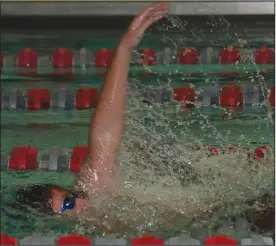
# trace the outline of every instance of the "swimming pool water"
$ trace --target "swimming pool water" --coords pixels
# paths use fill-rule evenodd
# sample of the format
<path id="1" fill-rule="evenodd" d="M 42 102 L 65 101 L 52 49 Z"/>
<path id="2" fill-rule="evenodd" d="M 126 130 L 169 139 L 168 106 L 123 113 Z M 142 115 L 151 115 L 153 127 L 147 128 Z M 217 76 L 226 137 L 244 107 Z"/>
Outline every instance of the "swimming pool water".
<path id="1" fill-rule="evenodd" d="M 212 146 L 225 149 L 229 146 L 238 144 L 251 148 L 252 154 L 255 147 L 266 145 L 273 146 L 274 142 L 274 125 L 268 118 L 269 109 L 265 106 L 257 106 L 245 106 L 242 111 L 238 113 L 239 119 L 222 120 L 222 115 L 224 111 L 221 107 L 217 107 L 195 108 L 190 110 L 189 114 L 180 116 L 181 125 L 175 114 L 174 106 L 168 107 L 167 111 L 170 122 L 171 129 L 179 136 L 179 140 L 183 141 L 192 147 L 205 146 Z M 1 116 L 1 154 L 8 156 L 13 147 L 26 145 L 38 148 L 39 154 L 45 153 L 50 150 L 53 146 L 58 146 L 68 148 L 69 154 L 75 146 L 87 144 L 89 126 L 91 118 L 93 114 L 93 109 L 78 111 L 76 110 L 66 111 L 62 109 L 56 110 L 37 110 L 35 111 L 21 110 L 7 111 L 2 109 Z M 69 172 L 61 173 L 45 172 L 41 171 L 29 172 L 5 171 L 1 173 L 1 187 L 4 195 L 6 190 L 12 190 L 19 185 L 41 182 L 57 184 L 61 184 L 68 188 L 72 188 L 75 180 L 75 175 Z M 8 217 L 4 219 L 3 230 L 12 235 L 23 237 L 28 235 L 34 231 L 40 232 L 45 230 L 45 226 L 41 226 L 37 229 L 31 225 L 34 221 L 16 223 Z M 36 86 L 50 89 L 60 85 L 58 82 L 44 83 L 36 84 L 22 81 L 21 83 L 13 83 L 11 84 L 3 83 L 3 87 L 9 87 L 32 88 Z M 57 223 L 57 227 L 51 223 L 50 230 L 59 233 L 72 231 L 76 230 L 73 225 L 68 226 Z M 145 110 L 138 110 L 137 114 L 143 121 L 145 126 L 150 128 L 153 123 L 151 119 L 147 119 L 147 115 Z M 66 87 L 77 88 L 81 86 L 88 86 L 91 84 L 81 82 L 80 84 L 76 83 L 66 84 Z M 173 232 L 165 236 L 173 236 Z M 184 136 L 180 134 L 184 130 L 185 132 Z M 23 224 L 27 230 L 22 230 Z M 159 132 L 162 134 L 162 127 Z"/>
<path id="2" fill-rule="evenodd" d="M 94 109 L 84 110 L 73 110 L 55 109 L 32 111 L 31 110 L 2 110 L 2 114 L 1 127 L 2 131 L 1 146 L 2 153 L 8 154 L 14 146 L 28 145 L 37 147 L 42 151 L 47 151 L 52 146 L 59 146 L 71 149 L 75 146 L 87 143 L 87 135 L 91 118 L 93 114 Z M 213 106 L 189 109 L 189 114 L 180 116 L 183 121 L 187 123 L 191 135 L 201 140 L 203 145 L 218 145 L 223 147 L 239 143 L 248 146 L 254 147 L 262 145 L 269 145 L 273 144 L 274 126 L 268 118 L 271 110 L 264 105 L 245 105 L 243 109 L 238 113 L 239 119 L 222 120 L 222 116 L 225 110 L 219 106 Z M 96 78 L 91 78 L 91 82 L 76 80 L 68 82 L 52 81 L 32 82 L 28 81 L 14 82 L 2 82 L 1 88 L 5 89 L 12 88 L 18 88 L 25 90 L 35 88 L 47 88 L 50 92 L 57 88 L 70 88 L 74 90 L 83 87 L 91 87 L 100 89 L 103 83 L 102 79 Z M 182 129 L 183 125 L 178 125 L 178 121 L 174 104 L 169 104 L 163 111 L 170 120 L 170 125 L 176 132 Z M 162 79 L 160 83 L 160 78 L 157 77 L 144 79 L 144 84 L 147 84 L 154 88 L 162 86 Z M 208 134 L 209 128 L 201 128 L 206 122 L 214 127 L 221 136 L 220 143 L 212 134 Z M 181 76 L 170 82 L 169 87 L 174 88 L 190 85 L 186 82 L 181 82 Z M 144 124 L 150 126 L 150 119 L 147 118 L 147 109 L 141 109 L 136 112 L 144 122 Z M 245 89 L 254 87 L 258 83 L 256 80 L 253 84 L 249 81 L 244 80 L 236 82 L 237 85 L 241 86 Z M 194 84 L 194 89 L 199 90 L 200 88 L 213 85 L 200 81 Z M 232 81 L 224 80 L 215 85 L 218 89 L 230 84 L 236 84 Z M 270 80 L 266 81 L 266 88 L 271 88 L 275 81 Z"/>
<path id="3" fill-rule="evenodd" d="M 220 106 L 190 109 L 188 114 L 181 114 L 177 118 L 175 112 L 175 104 L 169 104 L 162 112 L 168 120 L 172 131 L 177 135 L 179 139 L 192 147 L 205 146 L 214 146 L 222 149 L 232 145 L 239 144 L 253 149 L 262 145 L 274 146 L 274 140 L 275 130 L 274 125 L 269 116 L 272 112 L 269 107 L 257 105 L 246 105 L 241 112 L 237 113 L 240 118 L 222 120 L 223 110 Z M 54 145 L 68 148 L 70 152 L 75 146 L 87 144 L 89 125 L 94 109 L 80 111 L 74 110 L 66 111 L 61 109 L 57 110 L 45 110 L 31 111 L 27 110 L 1 111 L 1 154 L 8 156 L 13 147 L 26 145 L 38 148 L 39 153 L 48 152 Z M 75 175 L 71 173 L 56 173 L 39 171 L 29 172 L 3 171 L 1 175 L 1 189 L 4 193 L 21 184 L 41 182 L 58 184 L 62 184 L 66 187 L 70 188 L 74 185 Z M 136 76 L 142 83 L 156 86 L 165 85 L 173 88 L 192 84 L 195 89 L 205 86 L 215 86 L 219 88 L 229 84 L 236 84 L 245 88 L 265 84 L 266 88 L 270 88 L 276 84 L 273 77 L 265 81 L 256 79 L 253 81 L 248 78 L 237 80 L 222 79 L 215 82 L 203 80 L 193 81 L 183 81 L 181 76 L 175 76 L 168 81 L 164 76 L 146 78 Z M 26 89 L 35 88 L 46 88 L 50 90 L 59 87 L 77 89 L 81 87 L 88 87 L 101 88 L 103 79 L 92 76 L 88 78 L 84 76 L 71 79 L 55 81 L 49 77 L 40 78 L 40 81 L 1 81 L 1 89 L 14 88 Z M 7 41 L 7 49 L 11 52 L 27 46 L 36 47 L 46 51 L 48 47 L 58 47 L 60 42 L 66 47 L 73 47 L 71 39 L 65 46 L 64 39 L 59 40 L 49 37 L 25 37 L 13 35 L 14 42 L 11 35 Z M 39 232 L 46 229 L 45 225 L 38 228 L 33 220 L 16 223 L 16 216 L 7 215 L 1 206 L 1 213 L 3 213 L 3 225 L 1 222 L 1 231 L 5 231 L 12 235 L 23 237 L 35 231 Z M 80 42 L 83 46 L 95 49 L 105 46 L 113 47 L 117 39 L 110 41 L 102 40 L 84 39 Z M 156 124 L 156 120 L 148 117 L 146 108 L 136 110 L 137 117 L 141 119 L 144 125 L 149 128 Z M 57 224 L 50 229 L 58 233 L 67 232 L 74 229 L 74 225 L 69 225 L 70 229 Z M 142 45 L 152 46 L 152 39 L 148 38 Z M 260 46 L 264 43 L 270 43 L 271 39 L 254 43 Z M 160 48 L 157 44 L 153 48 Z M 158 131 L 162 134 L 162 127 Z M 257 40 L 252 38 L 252 42 Z M 14 37 L 22 37 L 18 39 Z"/>
<path id="4" fill-rule="evenodd" d="M 26 112 L 22 111 L 8 112 L 3 112 L 1 125 L 2 129 L 1 148 L 2 153 L 7 155 L 14 146 L 21 146 L 26 145 L 36 147 L 43 152 L 48 150 L 53 146 L 59 146 L 71 149 L 75 146 L 80 145 L 87 144 L 88 132 L 91 117 L 93 110 L 67 112 L 63 110 L 50 111 Z M 201 139 L 202 146 L 206 145 L 223 146 L 230 146 L 238 143 L 245 146 L 256 147 L 264 145 L 273 145 L 274 128 L 273 124 L 269 123 L 267 109 L 256 106 L 255 108 L 249 107 L 244 109 L 243 113 L 239 113 L 241 119 L 222 120 L 223 109 L 197 109 L 191 110 L 190 115 L 181 117 L 189 123 L 189 131 L 192 137 Z M 212 125 L 221 136 L 220 142 L 210 133 L 208 127 L 202 130 L 202 126 L 207 123 Z M 183 126 L 177 124 L 177 120 L 172 117 L 170 125 L 175 132 L 182 130 Z M 145 118 L 144 121 L 146 125 L 150 126 L 151 122 Z M 186 138 L 185 142 L 190 142 Z"/>

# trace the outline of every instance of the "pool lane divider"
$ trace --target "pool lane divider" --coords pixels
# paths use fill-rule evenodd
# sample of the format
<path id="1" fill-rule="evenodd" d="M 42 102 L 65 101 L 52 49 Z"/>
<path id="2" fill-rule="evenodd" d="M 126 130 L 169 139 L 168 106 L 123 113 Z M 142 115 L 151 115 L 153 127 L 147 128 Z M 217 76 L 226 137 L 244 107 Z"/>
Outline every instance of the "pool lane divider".
<path id="1" fill-rule="evenodd" d="M 119 245 L 185 245 L 273 245 L 273 239 L 269 237 L 264 237 L 257 235 L 250 238 L 244 238 L 239 241 L 238 240 L 227 235 L 217 235 L 208 237 L 202 242 L 193 238 L 189 236 L 177 236 L 167 239 L 160 238 L 155 236 L 151 234 L 146 234 L 139 237 L 135 237 L 131 239 L 127 243 L 127 240 L 114 237 L 114 236 L 99 237 L 93 238 L 79 234 L 70 234 L 63 236 L 59 237 L 43 235 L 36 235 L 25 237 L 20 240 L 14 237 L 13 237 L 1 232 L 0 245 Z"/>
<path id="2" fill-rule="evenodd" d="M 274 73 L 274 49 L 263 47 L 259 49 L 249 49 L 245 52 L 246 49 L 240 49 L 229 46 L 222 49 L 207 47 L 199 50 L 193 47 L 187 47 L 179 49 L 174 49 L 167 47 L 159 51 L 147 48 L 134 51 L 131 62 L 133 65 L 130 69 L 130 73 L 139 73 L 144 75 L 148 75 L 153 73 L 186 74 L 206 73 L 210 74 L 217 73 L 229 76 L 234 74 L 238 75 L 259 72 L 263 74 L 268 73 Z M 1 52 L 0 63 L 2 73 L 22 75 L 31 77 L 40 74 L 52 74 L 62 76 L 69 76 L 74 74 L 83 73 L 84 69 L 78 70 L 78 68 L 86 68 L 85 73 L 103 76 L 106 71 L 100 69 L 109 67 L 114 56 L 114 51 L 107 48 L 101 48 L 93 53 L 91 50 L 84 48 L 77 50 L 72 50 L 65 48 L 58 48 L 53 51 L 52 55 L 42 56 L 35 49 L 29 48 L 25 48 L 16 55 L 8 55 L 5 51 Z M 251 64 L 253 59 L 255 64 Z M 92 67 L 96 70 L 88 69 Z"/>
<path id="3" fill-rule="evenodd" d="M 192 87 L 186 86 L 170 89 L 165 87 L 149 88 L 145 89 L 141 95 L 141 101 L 159 103 L 166 103 L 172 100 L 178 101 L 181 105 L 182 108 L 203 107 L 210 106 L 233 107 L 241 108 L 244 105 L 267 105 L 268 101 L 271 107 L 275 107 L 275 87 L 271 88 L 267 91 L 260 87 L 248 88 L 244 90 L 239 86 L 235 85 L 229 85 L 220 89 L 216 87 L 208 86 L 195 90 Z M 80 110 L 95 108 L 99 97 L 99 88 L 83 87 L 76 90 L 69 87 L 60 88 L 56 88 L 51 91 L 45 88 L 22 89 L 14 88 L 1 89 L 1 109 L 8 110 L 22 109 L 37 110 L 43 110 L 61 108 L 59 109 L 71 110 L 75 109 Z"/>
<path id="4" fill-rule="evenodd" d="M 29 146 L 22 146 L 14 147 L 11 151 L 9 156 L 1 155 L 1 170 L 19 170 L 32 171 L 39 170 L 50 171 L 65 172 L 69 171 L 74 173 L 78 173 L 80 169 L 82 163 L 87 153 L 88 149 L 87 145 L 73 147 L 72 153 L 70 157 L 68 148 L 54 147 L 49 151 L 45 153 L 39 154 L 37 148 Z M 241 153 L 244 158 L 252 158 L 250 148 L 237 145 L 235 146 L 230 146 L 225 150 L 220 149 L 216 147 L 208 146 L 200 147 L 192 149 L 194 151 L 201 151 L 197 154 L 203 154 L 206 156 L 218 155 L 224 153 L 231 153 L 235 152 L 240 155 Z M 260 146 L 255 148 L 252 160 L 258 161 L 262 161 L 266 156 L 271 149 L 269 146 Z"/>

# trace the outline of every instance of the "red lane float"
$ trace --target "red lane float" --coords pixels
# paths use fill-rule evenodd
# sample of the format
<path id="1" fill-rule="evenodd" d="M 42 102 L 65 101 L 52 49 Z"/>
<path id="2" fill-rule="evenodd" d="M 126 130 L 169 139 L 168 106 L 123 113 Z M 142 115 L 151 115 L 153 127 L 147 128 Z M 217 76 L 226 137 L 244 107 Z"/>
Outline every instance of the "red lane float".
<path id="1" fill-rule="evenodd" d="M 219 154 L 220 153 L 219 148 L 213 147 L 208 147 L 208 151 L 209 149 L 210 153 L 215 154 Z"/>
<path id="2" fill-rule="evenodd" d="M 95 63 L 95 67 L 109 67 L 111 65 L 114 54 L 113 51 L 107 48 L 103 48 L 95 52 L 94 63 Z"/>
<path id="3" fill-rule="evenodd" d="M 58 48 L 53 52 L 52 61 L 52 67 L 57 68 L 71 68 L 73 65 L 73 52 L 70 50 L 66 48 Z"/>
<path id="4" fill-rule="evenodd" d="M 220 64 L 235 64 L 240 62 L 240 51 L 237 49 L 230 47 L 229 48 L 223 49 L 220 54 Z"/>
<path id="5" fill-rule="evenodd" d="M 211 147 L 207 146 L 208 147 L 198 147 L 194 149 L 197 150 L 204 150 L 202 149 L 208 150 L 211 154 L 216 155 L 214 154 L 219 154 L 220 153 L 220 149 L 215 147 Z"/>
<path id="6" fill-rule="evenodd" d="M 78 173 L 80 169 L 80 167 L 86 156 L 88 150 L 88 146 L 86 145 L 84 146 L 78 146 L 74 148 L 71 156 L 70 165 L 70 171 L 73 172 Z"/>
<path id="7" fill-rule="evenodd" d="M 50 107 L 51 96 L 49 90 L 41 88 L 36 88 L 32 89 L 29 89 L 28 91 L 27 108 L 31 110 L 38 110 L 45 109 L 49 109 Z"/>
<path id="8" fill-rule="evenodd" d="M 17 67 L 18 65 L 17 71 L 17 75 L 22 76 L 35 76 L 37 75 L 37 71 L 36 69 L 38 65 L 38 52 L 35 50 L 31 48 L 25 48 L 18 53 L 17 60 Z"/>
<path id="9" fill-rule="evenodd" d="M 275 87 L 274 87 L 270 89 L 270 93 L 269 100 L 271 106 L 274 107 L 275 107 Z"/>
<path id="10" fill-rule="evenodd" d="M 76 94 L 75 101 L 75 108 L 79 110 L 87 109 L 92 108 L 96 108 L 98 97 L 98 90 L 95 88 L 79 88 Z"/>
<path id="11" fill-rule="evenodd" d="M 234 85 L 229 85 L 229 86 L 222 88 L 221 92 L 220 101 L 220 105 L 223 107 L 238 107 L 243 105 L 243 91 L 241 87 Z"/>
<path id="12" fill-rule="evenodd" d="M 157 63 L 157 54 L 155 50 L 147 48 L 146 48 L 139 50 L 139 51 L 141 62 L 141 64 L 150 66 L 151 65 L 156 65 Z"/>
<path id="13" fill-rule="evenodd" d="M 38 152 L 36 148 L 29 147 L 23 146 L 18 147 L 14 147 L 10 154 L 10 159 L 8 165 L 10 170 L 35 170 L 38 165 Z M 75 173 L 79 172 L 81 165 L 85 158 L 88 150 L 88 146 L 86 145 L 84 146 L 77 146 L 73 149 L 70 161 L 70 171 Z M 260 161 L 268 154 L 267 151 L 271 148 L 267 146 L 261 146 L 256 148 L 255 149 L 254 160 Z M 226 153 L 233 152 L 244 151 L 250 159 L 250 149 L 247 147 L 242 147 L 238 145 L 236 146 L 232 146 L 228 147 L 225 151 L 221 151 Z M 216 147 L 207 146 L 205 147 L 198 147 L 193 150 L 204 150 L 208 151 L 212 155 L 217 155 L 221 153 L 220 149 Z"/>
<path id="14" fill-rule="evenodd" d="M 255 148 L 254 159 L 255 160 L 260 160 L 264 159 L 265 155 L 265 152 L 270 148 L 267 146 L 262 146 Z"/>
<path id="15" fill-rule="evenodd" d="M 247 152 L 247 155 L 249 159 L 251 154 L 250 152 L 250 148 L 246 147 L 242 147 L 238 145 L 239 146 L 229 146 L 228 148 L 228 152 L 233 152 L 242 151 Z"/>
<path id="16" fill-rule="evenodd" d="M 155 237 L 153 235 L 147 234 L 141 237 L 133 238 L 131 241 L 131 245 L 164 245 L 164 239 Z"/>
<path id="17" fill-rule="evenodd" d="M 195 92 L 193 88 L 187 87 L 182 87 L 178 88 L 174 88 L 174 100 L 175 100 L 181 103 L 181 106 L 185 108 L 190 108 L 195 106 Z"/>
<path id="18" fill-rule="evenodd" d="M 220 54 L 220 64 L 236 64 L 240 63 L 241 58 L 240 57 L 240 51 L 237 49 L 232 48 L 234 47 L 228 47 L 230 48 L 223 49 Z M 224 76 L 229 77 L 235 77 L 239 76 L 239 73 L 224 73 Z"/>
<path id="19" fill-rule="evenodd" d="M 237 245 L 238 243 L 236 239 L 228 237 L 227 235 L 217 235 L 214 237 L 209 237 L 205 239 L 205 245 Z"/>
<path id="20" fill-rule="evenodd" d="M 38 64 L 38 52 L 35 50 L 31 48 L 26 48 L 24 49 L 18 53 L 17 62 L 17 66 L 22 67 L 32 68 L 36 68 Z"/>
<path id="21" fill-rule="evenodd" d="M 11 237 L 4 233 L 1 233 L 0 241 L 0 245 L 18 245 L 18 239 L 16 238 Z"/>
<path id="22" fill-rule="evenodd" d="M 92 245 L 92 240 L 89 238 L 79 234 L 73 234 L 66 236 L 62 237 L 57 240 L 57 245 Z"/>
<path id="23" fill-rule="evenodd" d="M 9 167 L 10 170 L 36 170 L 38 159 L 37 161 L 38 152 L 37 148 L 34 148 L 26 146 L 19 146 L 21 147 L 17 147 L 13 148 L 10 154 Z"/>
<path id="24" fill-rule="evenodd" d="M 255 51 L 255 63 L 258 64 L 274 64 L 274 54 L 273 50 L 266 47 L 264 47 L 260 49 Z"/>
<path id="25" fill-rule="evenodd" d="M 198 51 L 196 49 L 192 48 L 185 48 L 181 50 L 180 49 L 178 56 L 178 63 L 181 64 L 198 64 Z"/>

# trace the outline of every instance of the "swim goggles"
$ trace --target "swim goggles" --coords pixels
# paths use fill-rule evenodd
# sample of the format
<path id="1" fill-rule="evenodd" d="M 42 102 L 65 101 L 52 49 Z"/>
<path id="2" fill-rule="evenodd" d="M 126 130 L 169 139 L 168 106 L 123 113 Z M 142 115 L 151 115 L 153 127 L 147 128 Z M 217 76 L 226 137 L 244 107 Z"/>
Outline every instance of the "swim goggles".
<path id="1" fill-rule="evenodd" d="M 63 202 L 61 207 L 61 211 L 60 209 L 59 213 L 63 213 L 63 212 L 72 210 L 75 207 L 76 201 L 77 196 L 74 193 L 72 197 L 66 197 Z"/>

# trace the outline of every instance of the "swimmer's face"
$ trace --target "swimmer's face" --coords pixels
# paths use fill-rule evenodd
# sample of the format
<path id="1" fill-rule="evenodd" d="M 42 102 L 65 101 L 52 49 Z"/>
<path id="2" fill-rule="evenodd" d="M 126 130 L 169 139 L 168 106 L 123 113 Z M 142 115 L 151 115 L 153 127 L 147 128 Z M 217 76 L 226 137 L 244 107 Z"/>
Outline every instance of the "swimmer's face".
<path id="1" fill-rule="evenodd" d="M 69 190 L 59 186 L 50 184 L 33 184 L 31 185 L 24 185 L 20 187 L 17 191 L 16 198 L 18 205 L 28 206 L 40 212 L 47 213 L 51 212 L 64 214 L 65 213 L 69 213 L 72 215 L 76 214 L 84 208 L 86 203 L 86 199 L 77 194 L 75 194 Z"/>
<path id="2" fill-rule="evenodd" d="M 67 211 L 63 211 L 62 214 L 65 213 L 76 214 L 82 210 L 84 209 L 86 203 L 86 199 L 77 197 L 78 198 L 74 198 L 74 194 L 70 191 L 62 187 L 57 186 L 52 188 L 49 191 L 50 205 L 54 213 L 59 213 L 64 206 L 64 203 L 66 203 L 66 201 L 72 201 L 75 203 L 74 204 L 73 208 Z"/>

